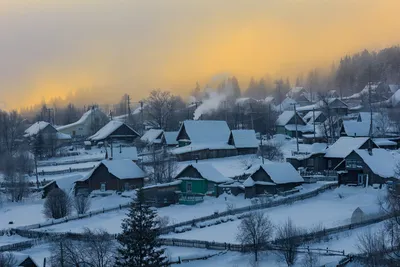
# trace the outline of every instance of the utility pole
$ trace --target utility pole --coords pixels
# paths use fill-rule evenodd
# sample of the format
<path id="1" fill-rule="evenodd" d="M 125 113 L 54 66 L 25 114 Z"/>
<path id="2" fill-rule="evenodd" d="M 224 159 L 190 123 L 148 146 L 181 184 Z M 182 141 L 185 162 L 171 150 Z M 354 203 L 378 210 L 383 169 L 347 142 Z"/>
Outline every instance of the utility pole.
<path id="1" fill-rule="evenodd" d="M 315 118 L 315 108 L 313 108 L 313 121 L 314 135 L 314 144 L 316 140 L 316 133 Z"/>
<path id="2" fill-rule="evenodd" d="M 293 107 L 294 105 L 294 110 L 295 122 L 296 140 L 297 152 L 299 152 L 299 148 L 298 135 L 297 118 L 296 103 L 292 103 Z"/>
<path id="3" fill-rule="evenodd" d="M 371 90 L 371 65 L 369 65 L 369 77 L 368 86 L 369 100 L 370 118 L 369 136 L 371 138 L 372 138 L 373 132 L 373 124 L 372 107 Z"/>
<path id="4" fill-rule="evenodd" d="M 144 121 L 143 114 L 143 101 L 141 101 L 143 100 L 139 101 L 141 109 L 140 108 L 141 118 L 141 127 L 142 125 L 141 129 L 141 133 L 143 136 L 144 130 L 144 123 L 143 119 Z"/>
<path id="5" fill-rule="evenodd" d="M 128 113 L 127 120 L 128 124 L 131 122 L 130 117 L 131 119 L 131 115 L 130 102 L 131 100 L 129 95 L 127 95 L 127 107 Z"/>

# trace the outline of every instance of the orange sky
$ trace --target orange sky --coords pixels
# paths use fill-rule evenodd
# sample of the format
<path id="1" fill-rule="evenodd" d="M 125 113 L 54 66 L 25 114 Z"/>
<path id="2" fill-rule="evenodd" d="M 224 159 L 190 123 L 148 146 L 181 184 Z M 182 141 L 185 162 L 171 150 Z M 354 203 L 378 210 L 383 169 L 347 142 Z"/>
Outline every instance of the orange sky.
<path id="1" fill-rule="evenodd" d="M 204 84 L 216 75 L 228 73 L 237 76 L 242 83 L 247 85 L 250 76 L 258 77 L 268 73 L 275 75 L 294 75 L 300 72 L 307 72 L 310 67 L 328 65 L 341 56 L 364 48 L 377 49 L 400 44 L 400 21 L 397 17 L 400 0 L 258 0 L 243 1 L 201 0 L 169 0 L 125 1 L 105 0 L 69 1 L 65 0 L 51 1 L 28 1 L 0 0 L 0 107 L 4 102 L 8 109 L 29 105 L 57 96 L 65 96 L 68 92 L 81 88 L 95 88 L 91 102 L 117 101 L 123 93 L 128 93 L 137 100 L 145 96 L 153 88 L 170 89 L 178 93 L 187 93 L 194 85 L 197 80 Z M 110 100 L 110 89 L 115 97 Z"/>

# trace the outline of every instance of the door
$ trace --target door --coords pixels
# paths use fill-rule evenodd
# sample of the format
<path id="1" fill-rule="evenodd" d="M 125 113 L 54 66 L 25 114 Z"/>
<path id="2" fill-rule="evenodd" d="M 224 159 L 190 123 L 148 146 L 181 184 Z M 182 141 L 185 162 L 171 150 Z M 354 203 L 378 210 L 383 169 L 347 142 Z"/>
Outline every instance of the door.
<path id="1" fill-rule="evenodd" d="M 358 185 L 364 184 L 364 174 L 358 174 Z"/>

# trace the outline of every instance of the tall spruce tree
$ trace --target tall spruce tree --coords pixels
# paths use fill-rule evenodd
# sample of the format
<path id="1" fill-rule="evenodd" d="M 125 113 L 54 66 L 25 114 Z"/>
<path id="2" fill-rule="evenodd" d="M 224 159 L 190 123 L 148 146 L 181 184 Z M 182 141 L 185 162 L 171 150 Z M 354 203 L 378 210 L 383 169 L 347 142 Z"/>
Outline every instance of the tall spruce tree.
<path id="1" fill-rule="evenodd" d="M 121 246 L 118 250 L 118 253 L 116 261 L 116 266 L 133 267 L 151 267 L 168 266 L 167 260 L 164 254 L 164 249 L 161 248 L 157 239 L 159 235 L 159 225 L 156 219 L 157 215 L 155 211 L 145 204 L 144 196 L 142 190 L 139 190 L 137 194 L 137 198 L 132 202 L 129 211 L 128 218 L 124 219 L 122 223 L 122 233 L 117 238 Z"/>

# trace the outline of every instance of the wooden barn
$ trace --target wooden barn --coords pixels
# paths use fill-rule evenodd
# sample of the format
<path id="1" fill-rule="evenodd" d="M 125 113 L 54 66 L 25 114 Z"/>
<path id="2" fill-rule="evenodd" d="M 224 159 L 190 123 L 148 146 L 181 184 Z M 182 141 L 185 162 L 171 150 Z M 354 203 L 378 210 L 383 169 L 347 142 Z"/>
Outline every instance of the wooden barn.
<path id="1" fill-rule="evenodd" d="M 100 142 L 107 141 L 105 140 L 121 141 L 128 142 L 132 143 L 136 138 L 140 137 L 140 136 L 136 131 L 126 124 L 120 121 L 114 120 L 113 120 L 109 122 L 97 132 L 93 135 L 87 139 L 95 143 Z"/>
<path id="2" fill-rule="evenodd" d="M 143 170 L 138 167 L 132 160 L 126 159 L 116 160 L 104 160 L 85 178 L 76 182 L 75 187 L 75 194 L 85 193 L 86 194 L 94 190 L 98 190 L 102 192 L 109 190 L 118 191 L 122 191 L 131 190 L 136 188 L 143 187 L 146 175 Z"/>
<path id="3" fill-rule="evenodd" d="M 218 191 L 217 186 L 224 183 L 231 182 L 233 180 L 224 176 L 209 163 L 195 163 L 187 166 L 181 171 L 176 175 L 175 179 L 178 179 L 182 181 L 180 185 L 181 196 L 180 197 L 180 203 L 185 204 L 194 204 L 202 201 L 202 197 L 206 195 L 213 196 L 218 196 Z"/>
<path id="4" fill-rule="evenodd" d="M 287 162 L 280 163 L 276 162 L 273 162 L 261 165 L 260 167 L 247 178 L 243 184 L 245 188 L 245 198 L 252 198 L 258 195 L 271 194 L 277 194 L 286 191 L 291 190 L 295 187 L 302 184 L 304 180 L 291 164 Z"/>
<path id="5" fill-rule="evenodd" d="M 397 180 L 395 170 L 397 163 L 396 161 L 390 152 L 384 149 L 379 149 L 376 148 L 372 149 L 357 149 L 352 151 L 345 159 L 345 171 L 341 172 L 338 180 L 340 184 L 362 185 L 383 184 L 390 180 Z"/>

